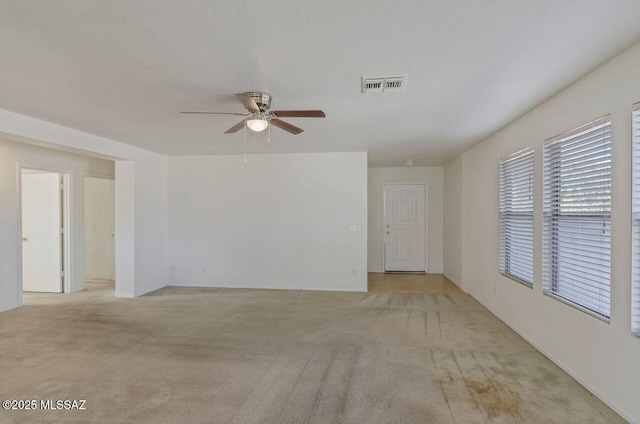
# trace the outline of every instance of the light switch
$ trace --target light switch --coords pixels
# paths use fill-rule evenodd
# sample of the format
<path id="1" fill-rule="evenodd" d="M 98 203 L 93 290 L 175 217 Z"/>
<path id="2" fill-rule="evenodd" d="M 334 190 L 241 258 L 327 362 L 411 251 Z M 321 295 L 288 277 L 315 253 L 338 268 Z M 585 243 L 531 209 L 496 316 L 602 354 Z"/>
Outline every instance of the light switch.
<path id="1" fill-rule="evenodd" d="M 351 224 L 349 227 L 349 231 L 351 232 L 355 232 L 357 231 L 357 227 L 356 224 Z"/>

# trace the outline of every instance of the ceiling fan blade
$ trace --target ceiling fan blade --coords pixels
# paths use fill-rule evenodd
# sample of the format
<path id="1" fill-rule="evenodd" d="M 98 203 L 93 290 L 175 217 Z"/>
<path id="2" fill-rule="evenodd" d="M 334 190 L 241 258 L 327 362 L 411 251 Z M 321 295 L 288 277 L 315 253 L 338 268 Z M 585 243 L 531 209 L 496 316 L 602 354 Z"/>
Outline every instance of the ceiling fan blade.
<path id="1" fill-rule="evenodd" d="M 242 103 L 247 109 L 255 112 L 259 112 L 260 110 L 257 104 L 253 98 L 245 95 L 243 94 L 236 94 L 236 96 Z"/>
<path id="2" fill-rule="evenodd" d="M 243 128 L 245 125 L 245 120 L 242 120 L 237 124 L 232 127 L 226 131 L 225 130 L 225 134 L 235 133 L 236 132 Z"/>
<path id="3" fill-rule="evenodd" d="M 209 114 L 228 115 L 248 116 L 248 114 L 235 113 L 217 112 L 196 111 L 183 111 L 179 113 L 186 114 Z"/>
<path id="4" fill-rule="evenodd" d="M 318 118 L 322 118 L 326 117 L 325 113 L 321 110 L 281 110 L 272 112 L 278 117 L 301 117 Z"/>
<path id="5" fill-rule="evenodd" d="M 272 119 L 271 118 L 270 123 L 277 127 L 278 127 L 295 135 L 302 133 L 304 130 L 300 128 L 286 122 L 279 119 Z"/>

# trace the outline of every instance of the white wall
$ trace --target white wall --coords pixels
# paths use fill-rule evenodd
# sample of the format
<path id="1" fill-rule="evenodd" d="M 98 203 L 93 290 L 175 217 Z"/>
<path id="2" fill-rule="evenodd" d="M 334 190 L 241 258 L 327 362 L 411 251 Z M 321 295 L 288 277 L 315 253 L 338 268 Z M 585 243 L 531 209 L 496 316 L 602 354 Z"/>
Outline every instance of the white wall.
<path id="1" fill-rule="evenodd" d="M 114 175 L 114 166 L 113 162 L 10 141 L 0 140 L 0 211 L 0 280 L 0 311 L 14 308 L 20 305 L 19 275 L 19 252 L 20 248 L 19 235 L 18 174 L 17 168 L 18 163 L 28 167 L 65 170 L 72 172 L 71 187 L 73 199 L 72 222 L 72 246 L 74 258 L 71 271 L 72 291 L 83 290 L 85 269 L 84 252 L 84 172 Z"/>
<path id="2" fill-rule="evenodd" d="M 85 182 L 85 280 L 115 280 L 115 185 L 113 179 L 86 177 Z"/>
<path id="3" fill-rule="evenodd" d="M 47 147 L 58 150 L 115 160 L 116 178 L 116 296 L 127 297 L 138 296 L 165 286 L 167 282 L 167 160 L 165 156 L 147 151 L 133 146 L 27 116 L 0 109 L 0 137 L 12 141 Z M 10 280 L 3 284 L 17 287 L 18 280 Z M 84 265 L 84 257 L 79 257 L 78 260 Z M 21 306 L 17 303 L 10 307 Z"/>
<path id="4" fill-rule="evenodd" d="M 486 140 L 462 156 L 462 262 L 461 271 L 463 288 L 516 330 L 629 421 L 640 424 L 640 339 L 630 334 L 631 206 L 631 112 L 633 103 L 640 101 L 640 43 L 536 108 Z M 543 140 L 609 113 L 612 120 L 612 228 L 611 323 L 606 323 L 542 294 L 541 280 L 542 184 L 542 150 Z M 534 288 L 528 287 L 498 275 L 498 162 L 500 158 L 529 146 L 535 147 Z M 446 218 L 457 219 L 455 201 L 447 203 Z M 447 264 L 456 264 L 448 249 Z M 455 175 L 454 164 L 449 164 L 449 171 Z M 457 224 L 449 222 L 447 228 Z"/>
<path id="5" fill-rule="evenodd" d="M 278 154 L 249 156 L 246 164 L 241 156 L 194 156 L 169 158 L 169 202 L 170 284 L 186 286 L 212 286 L 361 291 L 367 291 L 366 261 L 367 231 L 367 153 L 322 153 L 318 154 Z M 357 232 L 348 231 L 351 224 L 357 225 Z"/>
<path id="6" fill-rule="evenodd" d="M 443 269 L 443 167 L 392 167 L 390 168 L 369 168 L 368 173 L 368 218 L 369 222 L 368 235 L 368 272 L 384 272 L 383 247 L 383 228 L 376 227 L 376 223 L 382 223 L 384 202 L 383 191 L 383 183 L 392 182 L 428 182 L 427 213 L 427 224 L 428 228 L 427 251 L 428 258 L 427 267 L 427 273 L 442 273 Z"/>
<path id="7" fill-rule="evenodd" d="M 116 273 L 115 297 L 131 297 L 135 296 L 136 246 L 135 184 L 131 183 L 135 181 L 135 161 L 116 161 L 115 166 L 116 173 L 115 186 L 115 201 L 116 235 L 115 245 Z"/>
<path id="8" fill-rule="evenodd" d="M 135 245 L 135 263 L 134 296 L 139 296 L 166 286 L 168 282 L 168 267 L 167 263 L 168 251 L 168 202 L 167 191 L 168 157 L 148 152 L 143 154 L 138 154 L 134 163 L 135 171 L 134 177 Z"/>
<path id="9" fill-rule="evenodd" d="M 463 207 L 462 200 L 462 158 L 458 157 L 445 165 L 444 170 L 444 209 L 447 214 L 444 219 L 444 223 L 443 274 L 458 285 L 462 285 L 462 232 L 461 223 Z"/>

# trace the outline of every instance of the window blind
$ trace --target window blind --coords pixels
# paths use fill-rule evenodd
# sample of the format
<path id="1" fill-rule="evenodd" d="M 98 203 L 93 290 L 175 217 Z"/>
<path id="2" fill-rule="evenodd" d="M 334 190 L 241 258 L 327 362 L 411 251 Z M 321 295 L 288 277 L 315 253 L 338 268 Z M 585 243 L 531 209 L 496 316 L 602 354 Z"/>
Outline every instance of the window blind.
<path id="1" fill-rule="evenodd" d="M 499 271 L 529 285 L 533 285 L 533 174 L 534 164 L 533 149 L 529 148 L 502 159 L 499 165 Z"/>
<path id="2" fill-rule="evenodd" d="M 633 246 L 632 253 L 633 257 L 632 262 L 632 284 L 631 327 L 632 331 L 635 335 L 640 336 L 640 102 L 633 107 L 632 120 L 632 132 L 633 140 L 632 144 L 633 170 L 633 191 L 632 214 L 632 234 Z"/>
<path id="3" fill-rule="evenodd" d="M 609 115 L 546 141 L 544 146 L 543 211 L 543 289 L 545 293 L 605 320 L 610 319 L 611 200 L 611 128 Z"/>

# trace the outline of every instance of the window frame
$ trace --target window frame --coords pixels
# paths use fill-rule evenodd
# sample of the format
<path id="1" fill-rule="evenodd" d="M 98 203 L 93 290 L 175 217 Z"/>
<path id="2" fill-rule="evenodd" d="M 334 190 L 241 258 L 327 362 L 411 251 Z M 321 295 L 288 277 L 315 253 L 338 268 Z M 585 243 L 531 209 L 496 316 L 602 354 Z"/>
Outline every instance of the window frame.
<path id="1" fill-rule="evenodd" d="M 498 173 L 498 225 L 499 229 L 498 242 L 498 270 L 501 275 L 517 282 L 529 288 L 533 288 L 534 278 L 534 205 L 535 198 L 534 191 L 534 180 L 535 160 L 533 147 L 528 147 L 519 151 L 500 159 Z M 531 224 L 530 242 L 531 246 L 531 260 L 530 264 L 531 282 L 509 271 L 512 266 L 511 254 L 512 255 L 510 232 L 506 231 L 506 227 L 509 217 L 516 219 L 526 217 L 530 220 Z M 518 172 L 527 172 L 530 165 L 530 172 L 529 176 L 531 209 L 525 214 L 507 213 L 505 209 L 511 209 L 511 201 L 505 198 L 506 192 L 506 165 L 516 160 L 526 160 L 518 170 Z"/>
<path id="2" fill-rule="evenodd" d="M 630 322 L 632 335 L 640 337 L 640 101 L 632 106 L 631 120 L 632 140 L 631 144 L 632 170 L 632 194 L 631 227 L 632 243 L 631 296 L 630 303 L 631 311 Z"/>
<path id="3" fill-rule="evenodd" d="M 612 187 L 611 172 L 612 162 L 611 147 L 613 143 L 610 115 L 606 115 L 546 140 L 543 146 L 543 260 L 542 268 L 543 282 L 543 294 L 608 323 L 611 319 L 611 204 L 612 199 L 611 192 Z M 579 142 L 578 138 L 585 135 L 599 127 L 603 128 L 603 134 L 607 133 L 606 140 L 607 146 L 602 151 L 608 150 L 608 196 L 600 196 L 604 199 L 608 199 L 608 214 L 604 206 L 602 213 L 587 214 L 581 211 L 574 214 L 562 213 L 556 211 L 562 208 L 561 204 L 563 199 L 561 190 L 566 190 L 567 181 L 562 188 L 561 175 L 557 176 L 557 170 L 561 168 L 562 158 L 558 158 L 556 153 L 552 153 L 552 146 L 566 141 L 568 146 L 573 142 Z M 580 284 L 576 281 L 564 280 L 568 290 L 577 287 L 579 288 L 573 298 L 559 293 L 561 274 L 558 269 L 558 259 L 560 255 L 561 244 L 560 233 L 562 221 L 569 226 L 562 231 L 580 229 L 579 225 L 603 222 L 603 234 L 608 236 L 608 243 L 604 250 L 608 253 L 608 269 L 608 280 L 606 285 L 608 292 L 607 314 L 591 308 L 585 298 L 588 291 L 584 286 L 593 286 L 593 284 Z M 585 187 L 578 185 L 578 196 L 582 199 L 585 195 Z M 563 256 L 578 255 L 575 249 L 566 249 Z M 577 159 L 573 158 L 563 163 L 575 166 Z M 586 172 L 597 172 L 594 165 Z M 567 263 L 574 264 L 574 259 L 567 259 Z M 588 238 L 585 245 L 591 248 Z M 583 300 L 576 299 L 582 295 Z M 602 262 L 606 262 L 601 255 Z M 593 236 L 589 233 L 587 237 Z M 556 176 L 551 176 L 554 172 Z"/>

